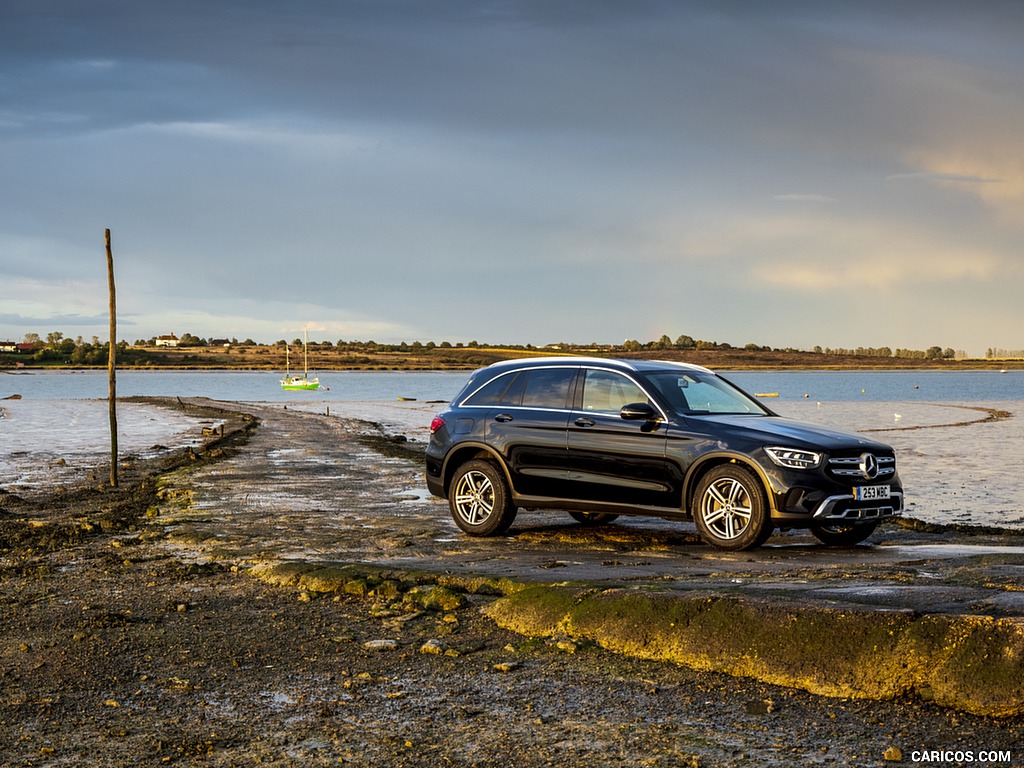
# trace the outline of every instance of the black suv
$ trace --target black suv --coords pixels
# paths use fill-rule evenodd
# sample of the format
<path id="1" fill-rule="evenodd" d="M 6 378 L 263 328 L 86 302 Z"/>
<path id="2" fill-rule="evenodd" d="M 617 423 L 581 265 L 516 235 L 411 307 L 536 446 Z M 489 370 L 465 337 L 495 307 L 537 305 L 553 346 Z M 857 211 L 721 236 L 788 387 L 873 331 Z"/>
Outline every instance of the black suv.
<path id="1" fill-rule="evenodd" d="M 754 549 L 765 542 L 775 528 L 807 528 L 826 545 L 851 545 L 867 539 L 880 520 L 902 512 L 903 492 L 892 447 L 863 437 L 782 418 L 722 377 L 703 367 L 669 362 L 572 358 L 509 360 L 476 371 L 448 407 L 434 418 L 426 458 L 426 482 L 432 494 L 448 498 L 454 520 L 463 531 L 475 535 L 497 535 L 509 529 L 519 508 L 565 510 L 581 524 L 604 524 L 624 513 L 694 520 L 701 537 L 716 547 L 733 550 Z"/>

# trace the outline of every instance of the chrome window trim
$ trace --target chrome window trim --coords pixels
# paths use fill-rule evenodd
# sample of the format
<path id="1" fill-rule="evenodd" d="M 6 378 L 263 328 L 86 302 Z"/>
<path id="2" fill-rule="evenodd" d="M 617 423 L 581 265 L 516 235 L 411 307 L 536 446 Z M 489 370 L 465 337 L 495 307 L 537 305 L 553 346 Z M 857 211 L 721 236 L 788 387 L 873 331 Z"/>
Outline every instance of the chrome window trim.
<path id="1" fill-rule="evenodd" d="M 460 408 L 474 408 L 478 409 L 505 408 L 512 410 L 539 410 L 551 412 L 566 412 L 595 413 L 607 415 L 615 415 L 604 412 L 591 412 L 579 410 L 572 408 L 555 408 L 540 406 L 502 405 L 483 405 L 467 404 L 467 402 L 481 390 L 499 379 L 525 371 L 559 369 L 567 369 L 585 373 L 589 370 L 598 370 L 619 375 L 630 381 L 645 394 L 649 402 L 653 404 L 659 414 L 662 421 L 668 421 L 667 416 L 655 397 L 651 396 L 648 390 L 629 373 L 607 365 L 602 365 L 596 360 L 592 362 L 582 358 L 580 363 L 576 365 L 564 362 L 541 365 L 532 365 L 511 368 L 488 380 L 472 391 L 456 405 Z M 686 364 L 676 364 L 682 366 Z"/>
<path id="2" fill-rule="evenodd" d="M 474 396 L 482 389 L 499 379 L 525 371 L 559 369 L 578 370 L 581 366 L 577 366 L 565 364 L 514 367 L 486 381 L 470 393 L 456 405 L 461 408 L 500 408 L 556 411 L 571 411 L 571 409 L 547 407 L 543 406 L 501 405 L 496 404 L 488 405 L 469 405 L 465 402 Z"/>

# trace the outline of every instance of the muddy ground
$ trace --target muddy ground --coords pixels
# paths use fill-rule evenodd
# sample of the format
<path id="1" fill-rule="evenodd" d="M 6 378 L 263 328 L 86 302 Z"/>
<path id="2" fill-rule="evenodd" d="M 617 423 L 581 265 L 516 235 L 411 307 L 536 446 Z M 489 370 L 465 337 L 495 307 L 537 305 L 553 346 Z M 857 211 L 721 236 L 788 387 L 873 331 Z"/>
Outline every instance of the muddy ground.
<path id="1" fill-rule="evenodd" d="M 1024 719 L 969 716 L 912 698 L 883 702 L 819 697 L 800 691 L 621 656 L 564 638 L 533 639 L 501 630 L 480 612 L 494 597 L 469 593 L 448 604 L 417 600 L 413 591 L 380 589 L 376 595 L 322 594 L 266 584 L 247 575 L 253 562 L 325 556 L 323 539 L 310 540 L 318 528 L 339 544 L 329 554 L 352 561 L 361 545 L 366 560 L 417 559 L 464 547 L 431 512 L 437 507 L 397 486 L 421 470 L 399 445 L 350 424 L 276 413 L 246 441 L 244 429 L 189 463 L 194 471 L 159 485 L 147 477 L 156 468 L 139 464 L 127 471 L 120 490 L 86 489 L 57 496 L 0 499 L 0 765 L 118 765 L 617 766 L 978 764 L 980 752 L 1000 752 L 988 765 L 1024 765 Z M 548 578 L 596 545 L 526 520 L 505 551 L 489 550 L 502 569 L 522 550 Z M 280 456 L 325 437 L 333 447 L 331 488 L 308 487 L 309 477 L 285 483 L 295 467 Z M 649 541 L 648 559 L 694 556 L 685 534 L 624 526 L 618 538 Z M 219 485 L 235 487 L 232 516 L 206 496 Z M 266 499 L 255 480 L 281 472 L 278 497 Z M 184 486 L 198 489 L 187 509 L 167 509 Z M 387 478 L 392 493 L 374 493 L 372 479 Z M 605 568 L 625 557 L 620 551 L 601 560 Z M 332 519 L 317 521 L 317 512 L 329 509 Z M 242 519 L 257 532 L 246 537 Z"/>

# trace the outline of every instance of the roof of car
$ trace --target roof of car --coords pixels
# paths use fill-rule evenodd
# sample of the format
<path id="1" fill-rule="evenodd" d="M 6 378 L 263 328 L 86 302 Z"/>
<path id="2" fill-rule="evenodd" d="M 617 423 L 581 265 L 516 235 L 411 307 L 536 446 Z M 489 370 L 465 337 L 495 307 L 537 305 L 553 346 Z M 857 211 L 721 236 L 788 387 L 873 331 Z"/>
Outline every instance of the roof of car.
<path id="1" fill-rule="evenodd" d="M 657 360 L 602 358 L 578 356 L 552 356 L 548 357 L 520 358 L 507 360 L 495 363 L 487 367 L 490 370 L 525 367 L 566 366 L 598 366 L 626 371 L 649 371 L 671 369 L 711 372 L 707 368 L 693 364 L 671 361 Z"/>

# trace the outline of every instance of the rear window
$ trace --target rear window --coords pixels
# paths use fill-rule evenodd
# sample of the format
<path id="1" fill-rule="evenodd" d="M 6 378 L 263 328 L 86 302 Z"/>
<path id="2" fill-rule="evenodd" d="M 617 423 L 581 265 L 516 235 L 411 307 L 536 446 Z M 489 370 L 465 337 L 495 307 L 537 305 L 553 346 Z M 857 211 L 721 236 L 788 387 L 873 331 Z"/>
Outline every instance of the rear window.
<path id="1" fill-rule="evenodd" d="M 475 392 L 462 403 L 467 406 L 515 406 L 539 408 L 564 409 L 568 407 L 569 393 L 577 368 L 539 368 L 511 372 L 498 377 L 487 383 Z"/>
<path id="2" fill-rule="evenodd" d="M 473 406 L 490 406 L 507 404 L 512 400 L 516 405 L 521 400 L 524 377 L 521 373 L 512 372 L 495 378 L 483 386 L 464 401 L 464 405 Z"/>

